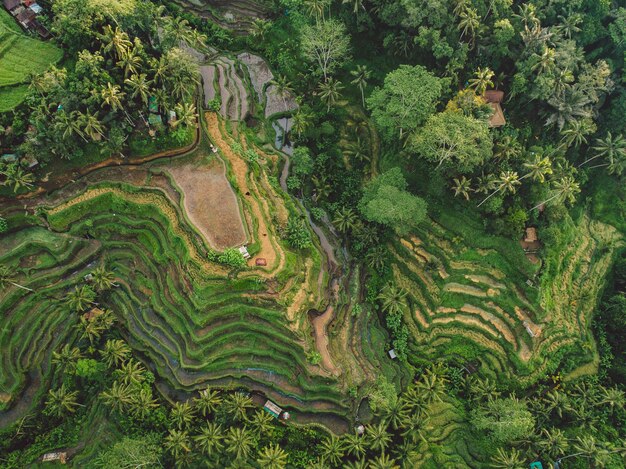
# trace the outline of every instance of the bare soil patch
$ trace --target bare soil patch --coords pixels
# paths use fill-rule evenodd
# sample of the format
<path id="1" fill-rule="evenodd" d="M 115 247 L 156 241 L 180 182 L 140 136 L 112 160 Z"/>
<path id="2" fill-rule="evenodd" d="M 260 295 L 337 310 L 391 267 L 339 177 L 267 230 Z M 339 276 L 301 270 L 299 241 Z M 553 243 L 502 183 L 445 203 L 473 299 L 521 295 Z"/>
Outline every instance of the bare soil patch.
<path id="1" fill-rule="evenodd" d="M 220 251 L 227 248 L 239 246 L 246 243 L 246 235 L 236 196 L 225 175 L 225 170 L 222 162 L 213 158 L 207 162 L 191 163 L 182 165 L 170 166 L 168 170 L 183 193 L 183 205 L 189 219 L 198 229 L 213 248 Z"/>

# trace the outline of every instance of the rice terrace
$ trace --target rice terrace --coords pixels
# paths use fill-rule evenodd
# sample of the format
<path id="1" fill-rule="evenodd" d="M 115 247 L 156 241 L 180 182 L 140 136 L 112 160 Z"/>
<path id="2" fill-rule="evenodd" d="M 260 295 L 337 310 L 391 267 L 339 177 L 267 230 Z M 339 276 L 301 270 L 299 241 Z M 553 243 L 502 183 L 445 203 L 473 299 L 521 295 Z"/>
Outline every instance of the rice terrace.
<path id="1" fill-rule="evenodd" d="M 432 468 L 626 468 L 626 101 L 624 66 L 626 7 L 618 2 L 355 0 L 336 2 L 318 0 L 2 0 L 0 26 L 0 468 L 45 467 L 373 468 Z"/>

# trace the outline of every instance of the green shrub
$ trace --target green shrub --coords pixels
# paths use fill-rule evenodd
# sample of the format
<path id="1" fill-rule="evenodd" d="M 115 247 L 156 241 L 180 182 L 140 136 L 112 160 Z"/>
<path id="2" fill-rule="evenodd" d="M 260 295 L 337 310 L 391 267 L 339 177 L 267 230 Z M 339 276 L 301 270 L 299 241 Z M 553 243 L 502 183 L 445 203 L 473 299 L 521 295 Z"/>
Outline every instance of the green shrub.
<path id="1" fill-rule="evenodd" d="M 291 246 L 298 249 L 307 249 L 312 245 L 311 236 L 303 220 L 299 218 L 290 217 L 286 229 L 286 236 L 288 244 Z"/>
<path id="2" fill-rule="evenodd" d="M 232 248 L 228 248 L 221 254 L 217 257 L 217 261 L 230 267 L 237 268 L 242 268 L 246 266 L 246 261 L 242 254 L 236 249 Z"/>
<path id="3" fill-rule="evenodd" d="M 0 217 L 0 234 L 3 233 L 5 233 L 8 229 L 8 224 L 6 220 L 1 215 Z"/>

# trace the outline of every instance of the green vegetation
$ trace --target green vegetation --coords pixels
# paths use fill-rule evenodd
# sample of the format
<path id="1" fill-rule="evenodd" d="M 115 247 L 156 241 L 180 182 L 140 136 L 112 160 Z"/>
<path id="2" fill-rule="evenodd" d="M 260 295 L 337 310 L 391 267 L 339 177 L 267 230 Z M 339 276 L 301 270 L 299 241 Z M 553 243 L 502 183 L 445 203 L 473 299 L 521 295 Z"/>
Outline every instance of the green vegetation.
<path id="1" fill-rule="evenodd" d="M 73 467 L 427 468 L 524 468 L 534 461 L 563 469 L 626 468 L 625 260 L 626 232 L 626 107 L 625 72 L 626 10 L 617 1 L 561 1 L 245 0 L 226 2 L 174 0 L 56 0 L 41 18 L 55 35 L 48 43 L 29 38 L 4 11 L 0 15 L 0 288 L 0 467 L 36 466 L 45 452 L 65 450 Z M 262 408 L 268 399 L 284 409 L 278 417 Z M 36 47 L 50 48 L 28 61 L 24 52 Z"/>

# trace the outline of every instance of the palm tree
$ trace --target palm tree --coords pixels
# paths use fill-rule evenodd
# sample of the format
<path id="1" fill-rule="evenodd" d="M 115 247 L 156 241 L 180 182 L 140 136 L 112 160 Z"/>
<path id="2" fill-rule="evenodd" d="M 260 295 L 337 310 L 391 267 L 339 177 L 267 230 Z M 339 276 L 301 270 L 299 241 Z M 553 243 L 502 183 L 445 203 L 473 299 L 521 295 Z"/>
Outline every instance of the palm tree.
<path id="1" fill-rule="evenodd" d="M 180 429 L 187 427 L 193 422 L 195 416 L 195 412 L 189 402 L 175 402 L 173 407 L 170 413 L 170 420 Z"/>
<path id="2" fill-rule="evenodd" d="M 273 422 L 274 418 L 267 412 L 263 410 L 259 409 L 255 413 L 253 417 L 250 422 L 251 425 L 254 429 L 259 435 L 264 435 L 270 433 L 273 428 Z"/>
<path id="3" fill-rule="evenodd" d="M 306 11 L 309 16 L 314 16 L 317 22 L 324 18 L 325 13 L 326 9 L 330 6 L 330 0 L 304 0 L 303 4 Z"/>
<path id="4" fill-rule="evenodd" d="M 342 153 L 346 159 L 353 159 L 362 162 L 370 160 L 369 149 L 365 142 L 361 138 L 360 136 L 356 136 L 356 141 L 351 141 L 343 151 Z"/>
<path id="5" fill-rule="evenodd" d="M 499 397 L 501 393 L 497 389 L 497 384 L 488 377 L 484 378 L 475 376 L 471 376 L 468 381 L 469 389 L 471 396 L 471 401 L 484 401 L 490 399 L 495 399 Z"/>
<path id="6" fill-rule="evenodd" d="M 352 6 L 353 13 L 356 17 L 358 19 L 360 11 L 366 11 L 365 7 L 363 3 L 363 0 L 342 0 L 342 4 L 351 4 Z"/>
<path id="7" fill-rule="evenodd" d="M 247 415 L 247 409 L 253 408 L 253 403 L 250 397 L 240 392 L 236 392 L 228 396 L 227 400 L 225 401 L 224 405 L 226 409 L 233 417 L 235 421 L 242 421 L 246 419 Z"/>
<path id="8" fill-rule="evenodd" d="M 578 452 L 578 454 L 591 460 L 595 463 L 593 467 L 597 464 L 602 465 L 599 467 L 604 467 L 605 460 L 609 453 L 605 448 L 601 447 L 595 437 L 591 435 L 585 435 L 583 436 L 578 436 L 574 445 L 574 449 Z"/>
<path id="9" fill-rule="evenodd" d="M 237 460 L 244 460 L 248 458 L 254 443 L 254 440 L 249 430 L 245 427 L 230 427 L 227 434 L 225 442 L 227 451 L 234 454 Z"/>
<path id="10" fill-rule="evenodd" d="M 380 452 L 384 452 L 389 444 L 391 440 L 391 436 L 387 430 L 387 424 L 384 420 L 373 426 L 368 426 L 366 433 L 368 443 L 371 450 Z"/>
<path id="11" fill-rule="evenodd" d="M 341 91 L 344 87 L 339 81 L 332 78 L 329 78 L 318 86 L 318 93 L 321 99 L 327 106 L 327 111 L 330 112 L 330 108 L 335 105 L 341 96 Z"/>
<path id="12" fill-rule="evenodd" d="M 64 139 L 68 139 L 75 135 L 79 135 L 85 142 L 89 142 L 85 137 L 80 123 L 78 118 L 79 114 L 77 111 L 72 112 L 68 114 L 64 110 L 56 114 L 54 126 L 60 130 Z"/>
<path id="13" fill-rule="evenodd" d="M 115 285 L 115 276 L 113 272 L 106 269 L 105 265 L 99 265 L 92 273 L 93 283 L 97 291 L 103 291 L 108 289 Z"/>
<path id="14" fill-rule="evenodd" d="M 394 403 L 389 406 L 386 410 L 382 412 L 382 416 L 385 421 L 395 430 L 399 428 L 409 411 L 409 406 L 404 399 L 397 399 Z"/>
<path id="15" fill-rule="evenodd" d="M 286 99 L 289 95 L 293 93 L 293 87 L 291 82 L 284 75 L 280 75 L 269 82 L 274 86 L 278 95 L 282 98 L 284 106 L 284 111 L 288 110 Z"/>
<path id="16" fill-rule="evenodd" d="M 76 327 L 81 330 L 81 339 L 88 339 L 91 345 L 96 341 L 100 339 L 101 335 L 105 328 L 99 321 L 90 320 L 81 315 L 79 322 Z"/>
<path id="17" fill-rule="evenodd" d="M 114 340 L 110 339 L 106 341 L 104 349 L 99 352 L 103 358 L 104 363 L 110 368 L 124 363 L 131 353 L 130 347 L 126 344 L 124 340 L 118 339 Z"/>
<path id="18" fill-rule="evenodd" d="M 550 430 L 544 428 L 541 432 L 541 438 L 538 444 L 543 454 L 554 460 L 563 455 L 567 452 L 569 445 L 568 440 L 563 431 L 557 428 L 554 428 Z"/>
<path id="19" fill-rule="evenodd" d="M 90 305 L 94 304 L 95 299 L 96 295 L 95 291 L 88 285 L 81 285 L 80 287 L 76 286 L 73 291 L 69 292 L 66 297 L 66 303 L 70 309 L 78 312 L 82 312 L 86 310 Z"/>
<path id="20" fill-rule="evenodd" d="M 293 116 L 292 121 L 292 129 L 299 137 L 303 133 L 310 127 L 311 123 L 312 115 L 304 110 L 300 107 L 297 111 Z"/>
<path id="21" fill-rule="evenodd" d="M 369 467 L 369 463 L 366 459 L 362 458 L 355 461 L 350 461 L 346 462 L 343 466 L 343 469 L 366 469 Z"/>
<path id="22" fill-rule="evenodd" d="M 59 365 L 64 372 L 71 373 L 75 371 L 76 367 L 76 361 L 82 357 L 81 350 L 77 347 L 72 347 L 71 348 L 69 344 L 65 344 L 60 351 L 54 351 L 52 358 L 52 363 Z"/>
<path id="23" fill-rule="evenodd" d="M 483 96 L 488 87 L 493 87 L 494 85 L 492 79 L 495 74 L 490 68 L 486 67 L 484 68 L 478 68 L 475 74 L 475 78 L 469 79 L 469 86 L 475 89 L 478 95 Z"/>
<path id="24" fill-rule="evenodd" d="M 130 385 L 133 384 L 138 384 L 142 382 L 145 378 L 145 369 L 140 362 L 133 359 L 129 359 L 126 363 L 123 363 L 119 369 L 115 373 L 119 376 L 123 383 Z"/>
<path id="25" fill-rule="evenodd" d="M 580 167 L 598 158 L 603 157 L 608 161 L 609 172 L 621 175 L 623 170 L 624 160 L 626 160 L 626 139 L 620 134 L 615 137 L 612 136 L 611 132 L 607 132 L 605 139 L 596 139 L 596 146 L 593 147 L 594 152 L 594 156 L 586 160 L 578 166 Z M 613 166 L 613 170 L 611 171 L 611 166 Z"/>
<path id="26" fill-rule="evenodd" d="M 312 200 L 316 201 L 328 197 L 332 190 L 332 186 L 329 184 L 328 179 L 325 175 L 320 177 L 317 175 L 313 175 L 311 180 L 315 189 L 315 193 Z"/>
<path id="27" fill-rule="evenodd" d="M 78 120 L 79 124 L 83 127 L 83 133 L 87 135 L 94 141 L 98 141 L 104 136 L 103 132 L 104 128 L 102 124 L 98 118 L 96 114 L 93 114 L 88 111 L 84 114 L 82 113 L 78 113 Z"/>
<path id="28" fill-rule="evenodd" d="M 200 392 L 200 396 L 194 399 L 195 405 L 203 416 L 206 417 L 217 409 L 221 403 L 223 399 L 219 396 L 219 392 L 217 390 L 213 390 L 209 387 L 208 387 Z"/>
<path id="29" fill-rule="evenodd" d="M 20 284 L 15 281 L 13 274 L 14 270 L 10 269 L 7 265 L 0 264 L 0 289 L 5 289 L 9 285 L 11 285 L 24 290 L 31 292 L 35 291 L 34 290 Z"/>
<path id="30" fill-rule="evenodd" d="M 123 108 L 122 101 L 125 95 L 125 94 L 118 85 L 111 84 L 110 82 L 107 82 L 106 86 L 101 89 L 99 94 L 103 105 L 109 106 L 114 112 Z"/>
<path id="31" fill-rule="evenodd" d="M 383 452 L 376 458 L 371 461 L 370 462 L 369 468 L 374 469 L 400 469 L 400 466 L 396 464 L 395 460 L 391 459 L 390 456 Z"/>
<path id="32" fill-rule="evenodd" d="M 377 298 L 381 303 L 383 311 L 389 314 L 395 314 L 401 312 L 404 307 L 406 307 L 406 303 L 405 299 L 407 295 L 407 292 L 401 288 L 389 283 L 382 291 Z"/>
<path id="33" fill-rule="evenodd" d="M 494 154 L 496 157 L 504 160 L 509 159 L 516 159 L 521 153 L 521 146 L 517 139 L 508 135 L 506 135 L 496 143 Z"/>
<path id="34" fill-rule="evenodd" d="M 384 246 L 375 246 L 366 253 L 365 258 L 366 264 L 371 268 L 378 272 L 381 272 L 387 264 L 387 252 Z"/>
<path id="35" fill-rule="evenodd" d="M 137 74 L 142 63 L 142 58 L 138 55 L 136 50 L 134 49 L 126 52 L 120 59 L 116 64 L 116 66 L 124 71 L 124 77 L 132 76 Z"/>
<path id="36" fill-rule="evenodd" d="M 271 22 L 260 18 L 256 18 L 252 23 L 250 29 L 250 33 L 252 37 L 261 41 L 264 39 L 267 33 L 271 28 Z"/>
<path id="37" fill-rule="evenodd" d="M 492 459 L 492 467 L 496 469 L 523 469 L 526 467 L 523 459 L 520 453 L 517 449 L 513 448 L 508 452 L 502 448 L 498 448 L 495 455 Z"/>
<path id="38" fill-rule="evenodd" d="M 278 445 L 269 443 L 271 444 L 265 447 L 260 453 L 257 462 L 260 467 L 270 469 L 282 469 L 286 467 L 288 454 Z"/>
<path id="39" fill-rule="evenodd" d="M 471 179 L 467 179 L 464 175 L 460 178 L 454 178 L 454 184 L 452 187 L 455 197 L 462 195 L 468 201 L 470 197 L 470 192 L 472 191 L 471 186 Z"/>
<path id="40" fill-rule="evenodd" d="M 493 196 L 503 190 L 508 192 L 515 193 L 517 186 L 521 185 L 520 179 L 517 172 L 508 170 L 510 171 L 502 171 L 497 182 L 498 186 L 497 189 L 490 194 L 477 205 L 478 208 L 482 205 Z"/>
<path id="41" fill-rule="evenodd" d="M 48 398 L 46 401 L 46 408 L 45 412 L 50 415 L 53 415 L 57 417 L 61 417 L 68 413 L 73 413 L 80 404 L 77 401 L 78 391 L 68 391 L 65 386 L 65 383 L 57 390 L 50 389 L 48 393 Z"/>
<path id="42" fill-rule="evenodd" d="M 545 406 L 550 412 L 554 411 L 559 418 L 563 418 L 563 412 L 569 404 L 569 400 L 567 394 L 562 392 L 557 389 L 554 389 L 547 392 L 543 399 L 543 402 Z"/>
<path id="43" fill-rule="evenodd" d="M 480 18 L 477 12 L 474 8 L 468 7 L 462 11 L 459 15 L 459 23 L 457 27 L 461 32 L 461 37 L 470 36 L 470 44 L 473 46 L 480 24 Z"/>
<path id="44" fill-rule="evenodd" d="M 159 405 L 153 397 L 152 392 L 150 388 L 142 387 L 139 391 L 133 394 L 130 404 L 131 412 L 132 410 L 133 415 L 141 419 L 145 418 L 149 413 L 152 409 L 158 407 Z"/>
<path id="45" fill-rule="evenodd" d="M 616 387 L 610 388 L 602 388 L 602 393 L 601 398 L 599 402 L 602 405 L 608 405 L 612 411 L 619 409 L 624 409 L 626 402 L 625 393 L 620 389 Z"/>
<path id="46" fill-rule="evenodd" d="M 130 78 L 125 80 L 125 83 L 129 86 L 132 91 L 131 96 L 133 98 L 140 97 L 143 103 L 147 105 L 150 91 L 151 80 L 147 80 L 146 74 L 141 74 L 133 74 Z"/>
<path id="47" fill-rule="evenodd" d="M 127 33 L 121 30 L 118 25 L 114 30 L 109 24 L 104 27 L 104 44 L 102 50 L 106 53 L 115 52 L 119 61 L 128 51 L 132 45 Z"/>
<path id="48" fill-rule="evenodd" d="M 340 438 L 333 434 L 332 434 L 324 440 L 321 444 L 321 448 L 324 459 L 333 465 L 339 465 L 344 454 L 344 446 L 343 442 Z"/>
<path id="49" fill-rule="evenodd" d="M 491 174 L 485 175 L 483 174 L 477 178 L 477 181 L 475 192 L 483 194 L 487 194 L 496 188 L 496 178 Z"/>
<path id="50" fill-rule="evenodd" d="M 175 111 L 177 115 L 177 119 L 173 125 L 173 127 L 177 127 L 181 123 L 188 127 L 195 127 L 197 120 L 198 116 L 195 104 L 185 102 L 181 104 L 179 102 L 175 107 Z"/>
<path id="51" fill-rule="evenodd" d="M 355 85 L 359 88 L 362 98 L 362 104 L 365 108 L 364 95 L 364 90 L 367 86 L 367 82 L 371 75 L 371 71 L 364 65 L 357 65 L 355 70 L 353 70 L 349 73 L 355 78 L 350 83 Z M 361 2 L 361 0 L 343 0 L 343 4 L 350 1 Z"/>
<path id="52" fill-rule="evenodd" d="M 164 446 L 174 457 L 177 460 L 182 457 L 186 453 L 191 452 L 191 447 L 188 434 L 185 430 L 180 430 L 170 429 L 169 434 L 165 437 Z"/>
<path id="53" fill-rule="evenodd" d="M 114 381 L 110 389 L 104 391 L 100 394 L 100 398 L 114 411 L 121 412 L 131 403 L 133 398 L 131 394 L 131 391 L 129 386 L 118 381 Z"/>
<path id="54" fill-rule="evenodd" d="M 406 415 L 402 423 L 403 430 L 402 435 L 404 439 L 413 443 L 416 444 L 421 440 L 426 442 L 426 434 L 429 417 L 425 414 L 421 412 L 413 412 Z"/>
<path id="55" fill-rule="evenodd" d="M 576 148 L 585 143 L 586 145 L 587 141 L 586 136 L 594 131 L 595 131 L 595 126 L 592 121 L 585 119 L 581 120 L 576 120 L 571 122 L 566 128 L 561 131 L 561 145 L 566 148 L 570 147 L 573 143 Z"/>
<path id="56" fill-rule="evenodd" d="M 344 437 L 344 446 L 347 453 L 348 454 L 357 458 L 363 457 L 366 451 L 366 443 L 365 438 L 357 434 L 349 434 Z"/>
<path id="57" fill-rule="evenodd" d="M 24 188 L 30 188 L 33 186 L 34 178 L 33 174 L 23 170 L 21 166 L 15 163 L 8 166 L 4 171 L 0 171 L 0 174 L 4 175 L 6 179 L 5 178 L 4 185 L 7 186 L 12 186 L 14 192 L 17 193 L 19 189 Z"/>
<path id="58" fill-rule="evenodd" d="M 166 33 L 170 38 L 173 44 L 177 46 L 181 43 L 184 43 L 190 46 L 204 47 L 207 37 L 193 29 L 187 20 L 179 17 L 166 17 L 166 21 L 164 23 L 164 29 Z"/>
<path id="59" fill-rule="evenodd" d="M 355 227 L 355 225 L 358 219 L 353 209 L 348 207 L 342 206 L 337 212 L 333 220 L 333 223 L 341 233 L 346 233 Z"/>
<path id="60" fill-rule="evenodd" d="M 553 195 L 531 209 L 533 210 L 556 199 L 560 202 L 568 202 L 571 204 L 575 203 L 576 195 L 580 193 L 580 186 L 572 176 L 565 176 L 553 183 L 554 185 Z"/>
<path id="61" fill-rule="evenodd" d="M 553 173 L 552 169 L 552 165 L 549 157 L 541 155 L 537 153 L 538 154 L 534 154 L 532 161 L 523 163 L 523 166 L 528 169 L 528 173 L 521 177 L 520 181 L 528 177 L 530 177 L 534 180 L 538 181 L 542 183 L 545 182 L 545 176 Z"/>
<path id="62" fill-rule="evenodd" d="M 565 17 L 561 15 L 558 16 L 559 23 L 558 27 L 568 39 L 571 39 L 573 33 L 581 32 L 581 28 L 577 26 L 582 23 L 583 19 L 580 14 L 570 14 L 569 16 Z"/>
<path id="63" fill-rule="evenodd" d="M 202 428 L 200 434 L 194 437 L 194 440 L 202 452 L 208 456 L 212 456 L 220 452 L 224 447 L 222 441 L 224 437 L 222 428 L 220 425 L 213 422 L 207 422 L 206 426 Z"/>
<path id="64" fill-rule="evenodd" d="M 422 396 L 426 403 L 432 403 L 436 401 L 443 402 L 442 398 L 445 394 L 446 388 L 446 381 L 444 377 L 430 370 L 423 374 L 416 386 L 418 391 L 422 394 Z"/>
<path id="65" fill-rule="evenodd" d="M 542 53 L 540 56 L 537 56 L 537 60 L 535 64 L 531 68 L 532 71 L 538 71 L 539 74 L 553 70 L 555 66 L 556 52 L 554 48 L 547 47 L 544 43 Z"/>

